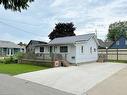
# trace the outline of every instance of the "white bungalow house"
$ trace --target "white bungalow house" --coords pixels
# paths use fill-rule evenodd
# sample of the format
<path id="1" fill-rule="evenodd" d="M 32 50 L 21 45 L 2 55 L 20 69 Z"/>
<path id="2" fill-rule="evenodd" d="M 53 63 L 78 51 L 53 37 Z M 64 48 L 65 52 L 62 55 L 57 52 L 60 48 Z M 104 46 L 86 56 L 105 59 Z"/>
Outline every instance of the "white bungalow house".
<path id="1" fill-rule="evenodd" d="M 56 38 L 48 43 L 49 44 L 44 44 L 36 46 L 35 50 L 35 54 L 44 53 L 42 54 L 47 53 L 51 53 L 60 54 L 69 62 L 73 64 L 73 63 L 76 64 L 80 63 L 89 62 L 97 61 L 98 59 L 98 44 L 99 44 L 95 34 L 84 34 L 86 35 L 82 35 L 74 36 L 66 37 Z"/>
<path id="2" fill-rule="evenodd" d="M 0 56 L 2 57 L 7 56 L 11 56 L 17 53 L 18 52 L 24 52 L 24 48 L 23 48 L 16 44 L 12 42 L 8 41 L 4 41 L 0 40 Z"/>

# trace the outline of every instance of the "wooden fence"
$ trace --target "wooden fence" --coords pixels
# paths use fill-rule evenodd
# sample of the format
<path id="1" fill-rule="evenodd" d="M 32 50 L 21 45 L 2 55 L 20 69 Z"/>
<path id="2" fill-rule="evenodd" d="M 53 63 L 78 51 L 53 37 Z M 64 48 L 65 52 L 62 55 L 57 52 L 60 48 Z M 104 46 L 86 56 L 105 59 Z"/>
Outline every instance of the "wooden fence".
<path id="1" fill-rule="evenodd" d="M 120 60 L 127 61 L 127 49 L 106 49 L 108 50 L 104 49 L 99 49 L 99 57 L 101 55 L 105 55 L 105 57 L 106 55 L 105 60 Z"/>

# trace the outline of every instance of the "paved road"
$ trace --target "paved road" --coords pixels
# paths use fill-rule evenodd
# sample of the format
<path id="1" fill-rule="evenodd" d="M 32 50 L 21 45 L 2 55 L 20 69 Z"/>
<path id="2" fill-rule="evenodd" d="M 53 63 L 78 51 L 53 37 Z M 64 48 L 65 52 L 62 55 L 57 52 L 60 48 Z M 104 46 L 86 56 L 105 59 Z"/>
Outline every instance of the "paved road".
<path id="1" fill-rule="evenodd" d="M 46 86 L 61 90 L 69 93 L 78 94 L 80 95 L 85 92 L 92 88 L 97 84 L 111 76 L 115 73 L 116 73 L 120 70 L 126 67 L 127 65 L 125 64 L 103 63 L 93 63 L 89 64 L 84 64 L 80 66 L 76 66 L 66 67 L 55 68 L 44 70 L 32 72 L 19 75 L 15 76 L 15 77 L 27 80 L 44 85 L 46 85 Z"/>
<path id="2" fill-rule="evenodd" d="M 64 92 L 51 88 L 41 85 L 34 83 L 19 79 L 15 78 L 11 76 L 0 74 L 0 95 L 73 95 L 65 92 Z"/>
<path id="3" fill-rule="evenodd" d="M 93 88 L 91 89 L 87 92 L 88 94 L 89 95 L 127 95 L 127 68 L 125 68 L 123 69 L 117 73 L 105 80 L 100 83 Z"/>

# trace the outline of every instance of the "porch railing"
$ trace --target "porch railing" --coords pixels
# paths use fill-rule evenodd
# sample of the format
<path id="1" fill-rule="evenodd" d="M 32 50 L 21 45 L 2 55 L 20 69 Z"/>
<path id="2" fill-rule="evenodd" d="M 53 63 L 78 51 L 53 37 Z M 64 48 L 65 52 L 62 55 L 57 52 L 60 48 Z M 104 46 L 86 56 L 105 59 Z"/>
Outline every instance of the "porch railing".
<path id="1" fill-rule="evenodd" d="M 66 60 L 67 58 L 67 54 L 63 54 L 51 53 L 36 53 L 36 58 L 43 60 L 53 60 L 51 61 L 58 60 Z"/>

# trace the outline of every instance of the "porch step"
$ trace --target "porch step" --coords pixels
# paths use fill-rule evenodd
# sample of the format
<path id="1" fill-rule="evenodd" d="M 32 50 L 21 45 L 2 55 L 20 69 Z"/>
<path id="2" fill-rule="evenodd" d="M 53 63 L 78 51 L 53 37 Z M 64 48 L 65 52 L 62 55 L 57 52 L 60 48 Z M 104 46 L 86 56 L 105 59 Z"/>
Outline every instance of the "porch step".
<path id="1" fill-rule="evenodd" d="M 105 54 L 100 54 L 98 60 L 98 62 L 105 62 L 106 60 L 107 59 Z"/>
<path id="2" fill-rule="evenodd" d="M 69 62 L 65 60 L 61 60 L 61 64 L 62 63 L 64 67 L 68 67 L 71 66 Z"/>

